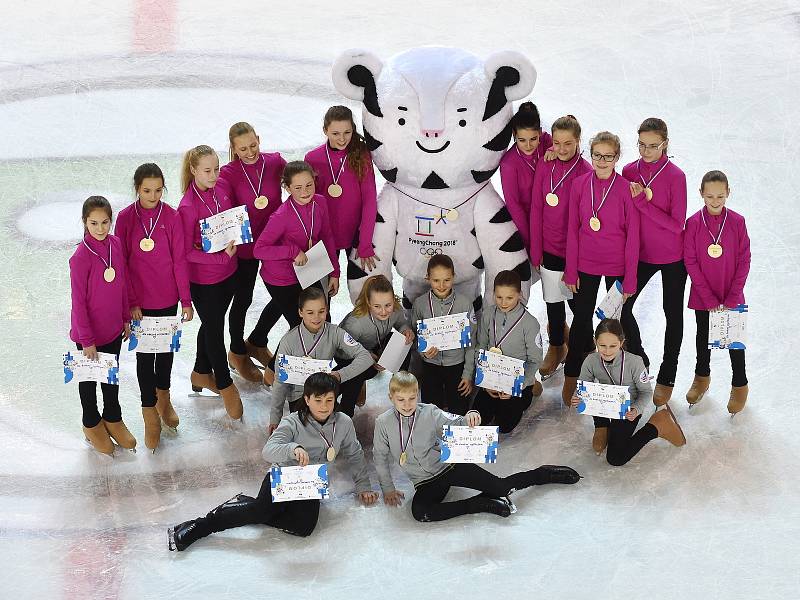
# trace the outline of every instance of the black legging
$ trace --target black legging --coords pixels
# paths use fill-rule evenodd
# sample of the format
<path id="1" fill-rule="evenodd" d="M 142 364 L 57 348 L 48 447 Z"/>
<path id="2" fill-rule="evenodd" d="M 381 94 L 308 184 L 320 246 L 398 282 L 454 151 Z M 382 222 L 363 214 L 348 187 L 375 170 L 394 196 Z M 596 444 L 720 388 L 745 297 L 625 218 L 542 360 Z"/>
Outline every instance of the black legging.
<path id="1" fill-rule="evenodd" d="M 228 365 L 224 336 L 225 316 L 234 294 L 235 286 L 235 273 L 223 281 L 213 284 L 202 284 L 190 283 L 190 290 L 196 310 L 201 322 L 197 338 L 197 351 L 194 369 L 197 373 L 209 374 L 213 371 L 218 389 L 224 389 L 233 384 Z"/>
<path id="2" fill-rule="evenodd" d="M 710 376 L 710 363 L 711 351 L 708 347 L 709 317 L 709 311 L 705 311 L 695 310 L 697 328 L 696 337 L 696 350 L 697 356 L 696 363 L 695 374 L 701 376 Z M 729 354 L 732 370 L 732 378 L 731 385 L 735 387 L 747 386 L 748 382 L 746 375 L 745 350 L 729 350 Z"/>
<path id="3" fill-rule="evenodd" d="M 548 319 L 548 328 L 549 344 L 552 346 L 560 346 L 564 344 L 564 327 L 566 323 L 566 310 L 564 301 L 550 303 L 546 303 L 546 307 Z M 563 272 L 565 268 L 565 259 L 558 256 L 543 251 L 542 266 L 550 270 Z M 575 313 L 574 300 L 567 300 L 572 312 Z M 592 344 L 586 351 L 593 351 L 594 348 Z"/>
<path id="4" fill-rule="evenodd" d="M 378 375 L 380 371 L 373 365 L 368 368 L 363 372 L 346 381 L 341 383 L 340 388 L 341 393 L 340 404 L 340 411 L 349 416 L 353 417 L 356 402 L 360 393 L 361 387 L 369 380 Z M 339 370 L 351 364 L 353 360 L 341 359 L 336 358 L 336 370 Z M 407 370 L 410 359 L 410 351 L 409 353 L 401 366 L 401 370 Z M 380 358 L 381 351 L 380 348 L 367 349 Z M 385 344 L 391 336 L 391 332 L 383 340 Z"/>
<path id="5" fill-rule="evenodd" d="M 524 413 L 531 406 L 533 395 L 533 386 L 528 386 L 522 390 L 522 397 L 512 397 L 508 399 L 492 398 L 484 388 L 479 388 L 474 404 L 475 408 L 481 414 L 481 423 L 488 426 L 494 418 L 494 424 L 498 426 L 500 433 L 509 433 L 518 425 Z"/>
<path id="6" fill-rule="evenodd" d="M 252 302 L 255 283 L 258 276 L 259 267 L 260 263 L 258 259 L 243 259 L 239 258 L 235 277 L 235 290 L 228 318 L 231 351 L 236 354 L 245 354 L 244 331 L 247 312 Z M 263 346 L 267 345 L 265 341 Z"/>
<path id="7" fill-rule="evenodd" d="M 515 473 L 506 477 L 498 477 L 475 464 L 460 463 L 454 465 L 436 477 L 419 485 L 412 500 L 412 514 L 416 520 L 426 522 L 447 520 L 461 515 L 481 512 L 480 506 L 475 500 L 481 496 L 495 498 L 506 496 L 512 491 L 546 483 L 548 477 L 539 469 Z M 477 490 L 483 493 L 470 498 L 449 502 L 442 502 L 451 487 L 459 487 Z"/>
<path id="8" fill-rule="evenodd" d="M 142 407 L 152 407 L 156 405 L 157 398 L 155 389 L 169 390 L 171 385 L 171 373 L 174 355 L 171 351 L 161 353 L 136 353 L 137 371 L 137 377 L 140 390 L 141 402 Z M 175 316 L 179 306 L 175 305 L 164 309 L 142 309 L 142 316 L 157 317 Z"/>
<path id="9" fill-rule="evenodd" d="M 642 291 L 652 277 L 660 270 L 662 277 L 662 305 L 666 320 L 663 356 L 657 379 L 657 383 L 670 387 L 674 386 L 683 334 L 683 320 L 684 294 L 687 275 L 683 260 L 667 264 L 654 264 L 639 262 L 637 271 L 638 285 L 637 292 L 623 306 L 621 321 L 626 338 L 626 348 L 632 353 L 641 356 L 646 366 L 650 367 L 650 361 L 644 350 L 637 321 L 633 314 L 633 306 Z"/>
<path id="10" fill-rule="evenodd" d="M 565 376 L 578 377 L 587 348 L 592 347 L 593 333 L 592 320 L 597 301 L 597 293 L 600 285 L 601 275 L 591 275 L 579 271 L 579 289 L 574 295 L 572 308 L 574 312 L 574 316 L 569 338 L 569 348 L 564 370 Z M 608 276 L 604 278 L 607 291 L 616 280 L 622 280 L 621 276 Z"/>
<path id="11" fill-rule="evenodd" d="M 249 341 L 256 346 L 263 347 L 267 345 L 269 333 L 281 316 L 285 317 L 290 329 L 298 325 L 301 321 L 298 311 L 298 301 L 302 288 L 299 283 L 285 286 L 275 285 L 264 282 L 270 296 L 270 301 L 263 309 L 258 321 L 249 336 Z"/>
<path id="12" fill-rule="evenodd" d="M 97 407 L 96 382 L 90 381 L 78 382 L 79 395 L 82 408 L 82 422 L 85 427 L 92 428 L 99 424 L 102 419 L 108 422 L 114 423 L 122 420 L 121 409 L 118 398 L 119 392 L 119 385 L 101 383 L 101 388 L 103 399 L 103 412 L 101 417 Z M 117 339 L 102 346 L 96 346 L 96 351 L 118 355 L 120 354 L 122 339 L 122 334 Z M 76 346 L 79 351 L 83 351 L 83 346 L 76 342 Z"/>
<path id="13" fill-rule="evenodd" d="M 271 497 L 270 473 L 264 479 L 257 497 L 253 498 L 241 494 L 206 515 L 195 520 L 200 537 L 229 529 L 254 524 L 264 524 L 284 531 L 291 534 L 304 537 L 310 535 L 314 530 L 318 521 L 320 500 L 304 500 L 273 503 Z"/>
<path id="14" fill-rule="evenodd" d="M 465 415 L 468 409 L 470 397 L 463 397 L 457 389 L 462 377 L 464 366 L 464 362 L 450 366 L 442 366 L 429 363 L 422 360 L 422 376 L 420 382 L 420 388 L 421 402 L 433 404 L 454 414 Z"/>
<path id="15" fill-rule="evenodd" d="M 625 464 L 629 461 L 649 442 L 658 437 L 657 427 L 647 422 L 640 430 L 635 432 L 642 415 L 640 414 L 633 422 L 626 419 L 612 419 L 597 417 L 593 417 L 595 428 L 609 427 L 609 433 L 606 457 L 608 463 L 614 466 L 620 466 Z"/>

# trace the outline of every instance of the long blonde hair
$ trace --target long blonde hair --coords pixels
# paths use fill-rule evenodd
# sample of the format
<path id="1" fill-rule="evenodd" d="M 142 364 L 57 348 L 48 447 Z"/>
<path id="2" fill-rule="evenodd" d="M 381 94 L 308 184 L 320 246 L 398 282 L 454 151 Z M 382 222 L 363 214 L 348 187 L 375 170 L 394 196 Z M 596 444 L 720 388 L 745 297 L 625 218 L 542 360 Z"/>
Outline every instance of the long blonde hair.
<path id="1" fill-rule="evenodd" d="M 394 292 L 391 282 L 383 275 L 376 275 L 368 278 L 365 282 L 354 305 L 353 315 L 357 317 L 362 317 L 369 314 L 369 300 L 370 294 L 374 292 L 381 293 L 392 293 L 394 304 L 393 310 L 397 311 L 402 309 L 399 298 Z"/>
<path id="2" fill-rule="evenodd" d="M 184 194 L 192 182 L 194 177 L 191 172 L 191 167 L 196 167 L 201 157 L 216 154 L 214 149 L 207 145 L 199 145 L 185 152 L 182 164 L 181 173 L 181 189 Z"/>
<path id="3" fill-rule="evenodd" d="M 250 133 L 256 135 L 254 128 L 248 122 L 237 122 L 230 127 L 229 132 L 229 162 L 239 159 L 234 149 L 234 138 Z"/>

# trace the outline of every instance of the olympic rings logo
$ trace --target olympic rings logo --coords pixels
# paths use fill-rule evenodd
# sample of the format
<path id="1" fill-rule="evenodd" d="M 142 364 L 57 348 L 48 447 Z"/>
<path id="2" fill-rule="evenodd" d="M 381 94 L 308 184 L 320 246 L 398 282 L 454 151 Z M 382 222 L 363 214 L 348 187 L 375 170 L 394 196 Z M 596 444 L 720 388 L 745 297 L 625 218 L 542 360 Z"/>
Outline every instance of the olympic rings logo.
<path id="1" fill-rule="evenodd" d="M 419 253 L 422 255 L 432 256 L 438 254 L 443 254 L 443 250 L 440 248 L 423 247 L 419 249 Z"/>

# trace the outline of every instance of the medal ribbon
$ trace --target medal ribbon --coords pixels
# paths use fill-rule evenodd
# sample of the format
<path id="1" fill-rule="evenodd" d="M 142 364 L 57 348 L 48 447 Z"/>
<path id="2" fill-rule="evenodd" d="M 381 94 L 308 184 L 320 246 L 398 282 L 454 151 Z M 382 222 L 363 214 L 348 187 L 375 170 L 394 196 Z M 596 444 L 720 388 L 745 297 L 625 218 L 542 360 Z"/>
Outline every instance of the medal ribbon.
<path id="1" fill-rule="evenodd" d="M 325 323 L 319 335 L 314 342 L 311 348 L 307 350 L 303 339 L 302 332 L 302 326 L 298 327 L 298 333 L 301 345 L 305 356 L 307 357 L 311 357 L 311 354 L 319 343 L 324 335 L 325 331 L 326 331 L 327 323 Z"/>
<path id="2" fill-rule="evenodd" d="M 668 157 L 664 164 L 649 181 L 650 182 L 645 182 L 645 181 L 641 173 L 640 164 L 642 159 L 637 160 L 637 169 L 640 179 L 646 188 L 649 188 L 652 183 L 670 162 Z"/>
<path id="3" fill-rule="evenodd" d="M 154 223 L 151 217 L 151 227 L 149 233 L 142 220 L 138 210 L 138 202 L 134 203 L 134 208 L 138 219 L 144 231 L 146 239 L 151 239 L 154 231 L 160 218 L 163 207 L 163 202 L 159 201 L 159 206 L 160 206 L 158 214 L 156 218 Z"/>
<path id="4" fill-rule="evenodd" d="M 593 182 L 595 177 L 594 173 L 590 179 L 591 204 L 593 217 L 597 219 L 600 210 L 604 204 L 608 195 L 613 187 L 614 183 L 616 179 L 617 175 L 615 170 L 611 183 L 607 189 L 602 195 L 601 201 L 599 205 L 595 211 L 594 200 L 594 191 Z"/>
<path id="5" fill-rule="evenodd" d="M 705 207 L 701 212 L 701 218 L 703 223 L 712 239 L 713 244 L 719 245 L 727 218 L 727 208 L 723 206 L 723 211 L 724 215 L 723 219 L 718 235 L 715 237 L 708 226 L 704 214 L 707 209 Z"/>
<path id="6" fill-rule="evenodd" d="M 329 164 L 331 176 L 334 184 L 337 185 L 340 178 L 343 172 L 345 165 L 346 156 L 342 158 L 340 167 L 338 175 L 335 175 L 329 151 L 329 146 L 327 142 L 325 145 L 327 159 Z"/>
<path id="7" fill-rule="evenodd" d="M 306 235 L 309 242 L 309 246 L 311 246 L 313 233 L 314 221 L 315 202 L 312 198 L 311 205 L 311 221 L 310 232 L 306 227 L 300 214 L 295 206 L 295 202 L 292 198 L 289 201 Z"/>
<path id="8" fill-rule="evenodd" d="M 112 258 L 111 249 L 112 247 L 111 240 L 109 240 L 109 258 L 107 263 L 105 259 L 96 252 L 88 245 L 84 239 L 82 242 L 90 252 L 96 256 L 105 264 L 106 268 L 111 268 Z"/>
<path id="9" fill-rule="evenodd" d="M 398 418 L 399 434 L 401 454 L 406 452 L 405 451 L 412 439 L 414 426 L 415 424 L 416 412 L 411 415 L 411 424 L 409 434 L 406 440 L 405 444 L 403 443 L 402 428 L 403 415 L 398 413 Z"/>
<path id="10" fill-rule="evenodd" d="M 432 301 L 433 295 L 432 291 L 429 291 L 429 306 L 431 314 L 431 319 L 436 317 L 433 310 L 433 303 Z M 454 292 L 452 302 L 448 311 L 446 315 L 441 316 L 450 316 L 453 310 L 454 306 L 455 296 Z"/>
<path id="11" fill-rule="evenodd" d="M 553 167 L 551 168 L 550 181 L 550 193 L 555 193 L 555 191 L 565 180 L 569 175 L 577 166 L 581 159 L 582 151 L 576 155 L 574 164 L 572 165 L 555 185 L 553 185 L 553 176 L 556 165 L 556 161 L 553 162 Z"/>
<path id="12" fill-rule="evenodd" d="M 258 181 L 258 188 L 256 189 L 248 175 L 243 163 L 240 159 L 240 165 L 245 176 L 254 194 L 254 198 L 257 198 L 261 193 L 262 181 L 266 163 L 262 156 L 258 157 L 262 160 L 262 165 Z"/>
<path id="13" fill-rule="evenodd" d="M 525 315 L 525 311 L 523 309 L 522 313 L 513 324 L 502 336 L 498 342 L 497 336 L 496 325 L 497 308 L 495 305 L 495 311 L 493 319 L 493 334 L 494 342 L 493 346 L 497 348 L 501 348 L 502 343 L 508 336 L 514 328 L 518 325 Z"/>
<path id="14" fill-rule="evenodd" d="M 530 160 L 529 162 L 526 157 L 520 152 L 519 148 L 515 146 L 516 151 L 518 155 L 525 165 L 535 174 L 536 170 L 536 166 L 535 168 Z"/>
<path id="15" fill-rule="evenodd" d="M 211 215 L 219 214 L 220 210 L 220 206 L 215 193 L 214 188 L 211 188 L 212 192 L 213 199 L 216 206 L 217 211 L 218 212 L 214 213 L 205 201 L 200 193 L 197 189 L 193 181 L 192 186 L 195 193 L 200 200 L 208 210 Z"/>
<path id="16" fill-rule="evenodd" d="M 624 350 L 621 350 L 621 361 L 619 385 L 623 385 L 624 367 L 625 358 L 625 354 Z M 601 356 L 601 361 L 603 368 L 611 381 L 614 385 L 614 380 L 608 368 L 606 367 L 605 362 Z"/>
<path id="17" fill-rule="evenodd" d="M 376 332 L 376 335 L 378 346 L 382 353 L 385 346 L 382 342 L 383 337 L 381 336 L 378 325 L 373 318 L 371 314 L 369 316 L 370 320 L 375 328 Z M 391 328 L 387 328 L 387 334 Z M 390 321 L 387 319 L 387 323 Z"/>
<path id="18" fill-rule="evenodd" d="M 317 428 L 315 424 L 315 428 L 326 444 L 328 449 L 333 447 L 333 443 L 335 440 L 335 432 L 336 426 L 335 415 L 333 415 L 334 419 L 333 426 L 333 431 L 330 443 L 327 438 L 323 433 L 322 428 Z"/>

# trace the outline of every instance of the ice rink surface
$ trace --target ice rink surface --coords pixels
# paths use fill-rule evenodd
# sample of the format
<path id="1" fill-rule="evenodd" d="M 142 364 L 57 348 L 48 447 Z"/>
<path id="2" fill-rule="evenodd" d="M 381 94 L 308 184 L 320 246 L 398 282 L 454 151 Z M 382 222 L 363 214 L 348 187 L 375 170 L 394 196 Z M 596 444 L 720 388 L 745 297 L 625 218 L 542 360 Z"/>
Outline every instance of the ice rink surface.
<path id="1" fill-rule="evenodd" d="M 409 598 L 696 599 L 797 599 L 800 586 L 800 502 L 798 421 L 793 386 L 796 352 L 800 202 L 794 194 L 800 137 L 800 6 L 795 2 L 460 2 L 232 3 L 142 0 L 131 2 L 4 2 L 0 52 L 0 348 L 0 565 L 0 598 Z M 262 147 L 295 159 L 320 142 L 323 109 L 341 101 L 330 82 L 329 65 L 347 47 L 362 46 L 383 57 L 426 42 L 459 46 L 481 55 L 510 48 L 529 55 L 540 75 L 532 96 L 547 124 L 564 113 L 577 114 L 587 137 L 602 128 L 621 134 L 624 163 L 635 158 L 636 127 L 645 116 L 660 116 L 670 125 L 670 153 L 688 175 L 690 215 L 702 206 L 696 190 L 703 172 L 718 167 L 731 177 L 730 207 L 746 215 L 754 260 L 745 293 L 751 308 L 748 365 L 750 397 L 746 410 L 732 421 L 725 410 L 731 370 L 725 353 L 713 356 L 711 394 L 690 414 L 683 397 L 693 375 L 695 319 L 688 309 L 679 376 L 671 404 L 689 439 L 681 450 L 657 439 L 626 466 L 614 469 L 590 450 L 592 421 L 561 409 L 561 376 L 551 379 L 516 431 L 501 441 L 498 464 L 490 469 L 500 474 L 550 463 L 573 465 L 585 478 L 576 486 L 535 488 L 514 496 L 520 512 L 507 519 L 483 515 L 434 524 L 417 524 L 409 510 L 357 505 L 348 474 L 333 469 L 334 497 L 323 506 L 317 531 L 305 540 L 256 525 L 218 534 L 179 554 L 166 551 L 166 526 L 200 515 L 238 492 L 255 493 L 266 469 L 259 452 L 265 440 L 267 389 L 238 380 L 245 405 L 244 424 L 231 424 L 218 398 L 189 396 L 197 320 L 186 327 L 187 344 L 174 361 L 172 396 L 181 419 L 178 437 L 165 437 L 155 456 L 144 450 L 133 354 L 121 355 L 122 410 L 142 449 L 105 462 L 83 444 L 77 386 L 62 384 L 60 354 L 70 347 L 68 258 L 81 234 L 78 206 L 88 194 L 104 194 L 119 209 L 133 200 L 129 183 L 136 165 L 156 160 L 167 172 L 168 202 L 177 205 L 179 155 L 189 147 L 208 142 L 225 157 L 229 124 L 246 119 L 261 133 Z M 655 358 L 664 338 L 659 278 L 654 279 L 636 305 L 646 347 Z M 373 418 L 388 407 L 383 376 L 370 383 L 367 407 L 356 410 L 356 427 L 370 454 Z M 545 313 L 538 284 L 528 307 L 544 323 Z M 350 309 L 343 293 L 332 306 L 336 322 Z M 249 325 L 267 299 L 259 282 Z M 412 486 L 398 473 L 401 487 L 409 499 Z"/>

